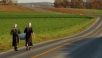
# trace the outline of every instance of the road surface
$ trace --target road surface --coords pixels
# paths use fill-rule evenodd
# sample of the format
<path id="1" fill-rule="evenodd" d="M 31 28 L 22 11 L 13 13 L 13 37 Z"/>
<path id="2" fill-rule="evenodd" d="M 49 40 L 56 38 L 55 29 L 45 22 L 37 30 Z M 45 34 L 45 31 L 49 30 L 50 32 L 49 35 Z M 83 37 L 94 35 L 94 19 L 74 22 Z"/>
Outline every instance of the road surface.
<path id="1" fill-rule="evenodd" d="M 15 51 L 11 50 L 6 52 L 0 53 L 0 58 L 102 58 L 102 17 L 99 19 L 98 19 L 96 23 L 86 30 L 78 34 L 68 37 L 57 39 L 44 42 L 36 44 L 34 44 L 33 49 L 29 51 L 26 51 L 25 47 L 21 48 L 19 48 L 19 51 Z"/>

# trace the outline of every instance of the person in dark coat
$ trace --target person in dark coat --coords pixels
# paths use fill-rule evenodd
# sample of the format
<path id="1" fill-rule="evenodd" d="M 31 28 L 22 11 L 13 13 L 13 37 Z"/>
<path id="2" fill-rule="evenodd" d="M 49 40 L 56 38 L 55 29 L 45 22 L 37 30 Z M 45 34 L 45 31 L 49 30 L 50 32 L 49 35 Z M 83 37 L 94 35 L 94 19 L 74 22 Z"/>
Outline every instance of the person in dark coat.
<path id="1" fill-rule="evenodd" d="M 32 34 L 34 34 L 33 29 L 31 26 L 31 23 L 28 23 L 28 26 L 25 28 L 24 33 L 26 33 L 26 38 L 25 36 L 26 40 L 26 50 L 30 50 L 33 45 L 32 40 Z"/>
<path id="2" fill-rule="evenodd" d="M 17 24 L 15 24 L 13 29 L 12 29 L 10 33 L 12 36 L 12 46 L 14 46 L 14 50 L 17 51 L 18 51 L 17 47 L 18 49 L 19 38 L 18 34 L 20 34 L 20 30 L 17 28 Z"/>

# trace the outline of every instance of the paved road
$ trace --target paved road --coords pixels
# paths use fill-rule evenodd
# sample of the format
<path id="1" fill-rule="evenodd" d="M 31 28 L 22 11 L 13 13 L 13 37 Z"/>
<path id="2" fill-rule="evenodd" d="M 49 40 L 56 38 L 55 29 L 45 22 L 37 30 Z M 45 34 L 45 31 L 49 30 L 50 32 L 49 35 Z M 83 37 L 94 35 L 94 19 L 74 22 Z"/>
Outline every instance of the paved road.
<path id="1" fill-rule="evenodd" d="M 102 52 L 102 20 L 101 20 L 102 18 L 100 18 L 95 24 L 88 29 L 78 34 L 74 35 L 70 37 L 67 37 L 59 39 L 52 40 L 36 44 L 34 44 L 33 49 L 29 51 L 27 51 L 26 52 L 25 47 L 21 48 L 18 49 L 20 50 L 16 52 L 12 50 L 6 52 L 0 53 L 0 58 L 102 58 L 102 54 L 101 56 Z"/>
<path id="2" fill-rule="evenodd" d="M 71 44 L 67 44 L 64 46 L 60 48 L 47 53 L 36 57 L 37 58 L 102 58 L 102 31 L 101 31 L 98 36 L 93 37 L 91 38 L 87 38 L 83 40 L 78 41 Z M 34 55 L 33 58 L 35 57 Z"/>

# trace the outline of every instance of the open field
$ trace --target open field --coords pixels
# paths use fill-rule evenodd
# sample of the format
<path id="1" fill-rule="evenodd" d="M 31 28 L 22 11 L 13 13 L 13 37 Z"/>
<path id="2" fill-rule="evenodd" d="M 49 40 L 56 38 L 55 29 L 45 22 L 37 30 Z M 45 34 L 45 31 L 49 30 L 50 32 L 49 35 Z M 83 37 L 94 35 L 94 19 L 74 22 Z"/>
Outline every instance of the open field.
<path id="1" fill-rule="evenodd" d="M 36 37 L 33 41 L 33 43 L 37 43 L 42 42 L 44 41 L 53 39 L 62 37 L 69 36 L 82 31 L 86 29 L 88 27 L 94 22 L 95 22 L 96 19 L 92 17 L 80 15 L 76 15 L 62 14 L 58 14 L 42 13 L 38 13 L 32 12 L 34 13 L 28 12 L 0 12 L 0 28 L 1 26 L 0 31 L 1 29 L 0 34 L 0 52 L 5 51 L 11 49 L 12 49 L 11 42 L 12 44 L 12 38 L 10 34 L 10 30 L 13 28 L 13 24 L 17 23 L 18 24 L 18 28 L 21 30 L 22 34 L 25 27 L 26 27 L 28 22 L 31 22 L 32 24 L 32 26 L 34 30 Z M 20 45 L 18 46 L 25 46 L 24 43 L 26 41 L 20 41 Z"/>
<path id="2" fill-rule="evenodd" d="M 48 8 L 40 7 L 36 7 L 39 8 L 44 9 L 48 11 L 55 12 L 65 13 L 72 14 L 101 14 L 102 16 L 102 10 L 92 9 L 80 9 L 66 8 Z M 0 4 L 0 11 L 5 12 L 5 11 L 8 12 L 37 12 L 28 8 L 17 6 L 1 6 Z"/>
<path id="3" fill-rule="evenodd" d="M 39 8 L 53 12 L 68 13 L 69 14 L 79 14 L 90 15 L 97 14 L 102 15 L 102 10 L 92 9 L 82 9 L 70 8 L 48 8 L 40 7 L 36 7 Z"/>
<path id="4" fill-rule="evenodd" d="M 0 11 L 5 12 L 5 11 L 8 12 L 35 12 L 35 11 L 24 7 L 16 6 L 11 6 L 3 5 L 5 6 L 1 5 L 0 6 Z"/>
<path id="5" fill-rule="evenodd" d="M 102 10 L 92 9 L 80 9 L 83 10 L 96 13 L 97 14 L 102 15 Z"/>
<path id="6" fill-rule="evenodd" d="M 39 8 L 49 11 L 54 12 L 64 13 L 71 14 L 82 14 L 87 15 L 96 14 L 94 12 L 84 11 L 82 8 L 82 10 L 71 8 L 48 8 L 40 7 L 36 7 Z"/>

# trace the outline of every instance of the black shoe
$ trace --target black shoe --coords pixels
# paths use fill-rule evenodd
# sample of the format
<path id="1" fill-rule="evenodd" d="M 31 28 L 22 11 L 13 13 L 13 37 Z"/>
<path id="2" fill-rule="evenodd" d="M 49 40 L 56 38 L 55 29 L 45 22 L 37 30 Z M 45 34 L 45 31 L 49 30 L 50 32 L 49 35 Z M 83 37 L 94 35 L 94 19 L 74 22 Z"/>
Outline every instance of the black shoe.
<path id="1" fill-rule="evenodd" d="M 14 51 L 18 51 L 17 47 L 14 47 Z"/>
<path id="2" fill-rule="evenodd" d="M 29 47 L 29 51 L 30 50 L 33 48 Z"/>
<path id="3" fill-rule="evenodd" d="M 19 51 L 17 49 L 14 51 Z"/>
<path id="4" fill-rule="evenodd" d="M 14 51 L 18 51 L 18 49 L 14 49 Z"/>

